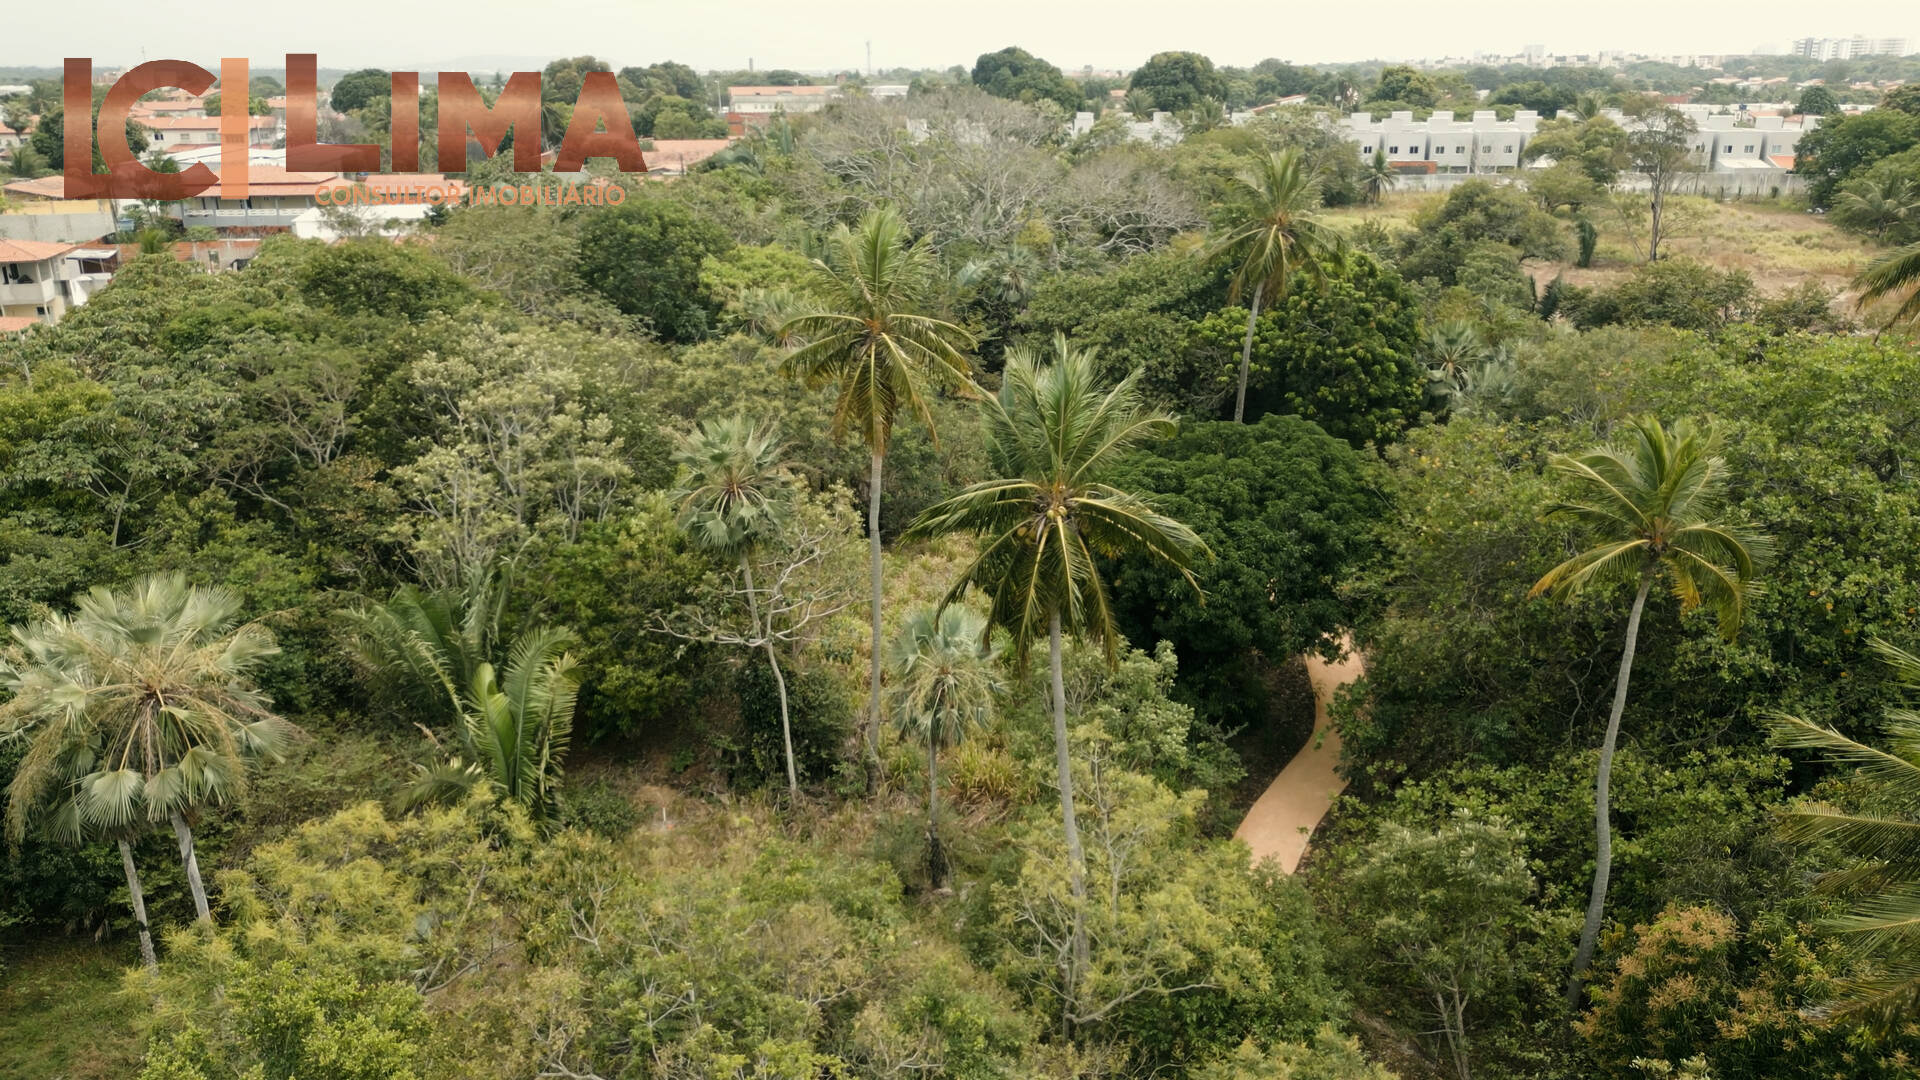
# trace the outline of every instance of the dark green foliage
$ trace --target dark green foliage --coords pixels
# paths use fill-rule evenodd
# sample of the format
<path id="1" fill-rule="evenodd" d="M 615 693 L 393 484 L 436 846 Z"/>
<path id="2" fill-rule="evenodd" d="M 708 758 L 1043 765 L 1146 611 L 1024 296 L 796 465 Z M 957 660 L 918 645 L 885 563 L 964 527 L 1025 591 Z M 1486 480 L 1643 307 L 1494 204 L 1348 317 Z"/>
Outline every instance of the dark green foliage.
<path id="1" fill-rule="evenodd" d="M 328 99 L 330 105 L 336 112 L 351 113 L 364 107 L 376 99 L 389 97 L 391 92 L 391 79 L 388 72 L 373 67 L 354 71 L 342 77 L 329 88 Z"/>
<path id="2" fill-rule="evenodd" d="M 972 83 L 994 96 L 1026 102 L 1051 101 L 1072 112 L 1082 105 L 1082 95 L 1076 83 L 1063 76 L 1059 68 L 1014 45 L 995 52 L 981 54 L 971 72 Z"/>
<path id="3" fill-rule="evenodd" d="M 584 280 L 625 314 L 644 318 L 658 336 L 669 342 L 690 342 L 706 336 L 720 310 L 719 301 L 700 280 L 701 263 L 707 256 L 721 254 L 733 244 L 720 228 L 676 202 L 662 197 L 635 197 L 618 207 L 599 210 L 587 217 L 580 233 L 580 274 Z"/>
<path id="4" fill-rule="evenodd" d="M 1832 91 L 1821 85 L 1809 86 L 1801 92 L 1797 105 L 1797 111 L 1802 114 L 1812 116 L 1829 116 L 1840 111 L 1839 103 Z"/>
<path id="5" fill-rule="evenodd" d="M 30 148 L 47 170 L 55 172 L 63 171 L 65 166 L 64 121 L 64 106 L 55 105 L 41 114 L 32 134 L 22 146 Z M 136 121 L 129 118 L 125 129 L 127 145 L 136 158 L 143 157 L 150 144 L 148 130 Z M 93 150 L 92 171 L 96 173 L 107 172 L 98 144 L 97 129 L 101 100 L 96 98 L 93 107 L 91 126 L 95 131 Z"/>
<path id="6" fill-rule="evenodd" d="M 1920 501 L 1897 464 L 1916 452 L 1906 417 L 1920 374 L 1912 355 L 1863 343 L 1740 335 L 1717 351 L 1689 335 L 1611 330 L 1558 344 L 1554 361 L 1525 371 L 1510 420 L 1455 419 L 1443 428 L 1421 428 L 1395 457 L 1393 501 L 1402 522 L 1388 530 L 1387 572 L 1371 585 L 1394 611 L 1362 633 L 1371 659 L 1364 702 L 1344 730 L 1354 759 L 1387 761 L 1420 775 L 1458 760 L 1538 761 L 1566 746 L 1595 746 L 1613 679 L 1612 664 L 1595 659 L 1619 654 L 1621 596 L 1600 596 L 1570 609 L 1522 601 L 1529 586 L 1565 553 L 1566 533 L 1538 521 L 1539 509 L 1555 498 L 1539 471 L 1550 451 L 1591 443 L 1586 425 L 1644 411 L 1689 409 L 1723 418 L 1730 474 L 1752 479 L 1733 488 L 1729 515 L 1775 537 L 1779 547 L 1767 588 L 1754 600 L 1740 641 L 1730 645 L 1664 604 L 1651 609 L 1643 629 L 1623 731 L 1642 746 L 1754 745 L 1754 710 L 1784 707 L 1820 722 L 1877 714 L 1888 693 L 1863 646 L 1867 636 L 1906 636 L 1920 608 L 1920 571 L 1909 554 L 1920 549 Z"/>
<path id="7" fill-rule="evenodd" d="M 1301 274 L 1279 307 L 1262 312 L 1255 331 L 1247 414 L 1250 419 L 1270 413 L 1297 414 L 1356 446 L 1390 443 L 1417 420 L 1423 399 L 1424 374 L 1416 359 L 1418 347 L 1417 304 L 1402 279 L 1367 256 L 1356 256 L 1321 285 Z M 1248 317 L 1244 308 L 1228 308 L 1202 319 L 1193 332 L 1189 362 L 1197 378 L 1229 379 L 1237 361 Z"/>
<path id="8" fill-rule="evenodd" d="M 1380 77 L 1368 97 L 1368 102 L 1403 103 L 1409 107 L 1430 109 L 1437 103 L 1438 91 L 1430 75 L 1408 66 L 1391 66 L 1382 70 Z"/>
<path id="9" fill-rule="evenodd" d="M 1227 96 L 1226 84 L 1207 57 L 1193 52 L 1168 51 L 1156 54 L 1132 73 L 1128 89 L 1150 93 L 1154 109 L 1178 113 L 1191 109 L 1203 99 L 1225 100 Z"/>
<path id="10" fill-rule="evenodd" d="M 1895 109 L 1876 109 L 1825 124 L 1805 136 L 1797 146 L 1796 171 L 1807 178 L 1809 200 L 1815 207 L 1829 207 L 1842 186 L 1881 160 L 1920 144 L 1920 116 Z"/>
<path id="11" fill-rule="evenodd" d="M 318 248 L 301 261 L 293 282 L 314 302 L 348 316 L 361 315 L 395 316 L 416 321 L 432 313 L 445 313 L 473 303 L 477 298 L 471 285 L 436 258 L 395 246 L 386 240 L 366 240 Z"/>
<path id="12" fill-rule="evenodd" d="M 1485 244 L 1502 245 L 1519 258 L 1557 259 L 1565 256 L 1566 240 L 1562 223 L 1540 209 L 1521 189 L 1474 180 L 1455 187 L 1442 202 L 1422 210 L 1414 220 L 1415 229 L 1404 241 L 1398 268 L 1410 280 L 1432 278 L 1444 285 L 1454 285 L 1472 252 Z"/>
<path id="13" fill-rule="evenodd" d="M 1297 417 L 1268 414 L 1256 423 L 1202 422 L 1187 423 L 1176 436 L 1130 458 L 1115 481 L 1124 488 L 1152 494 L 1160 510 L 1195 529 L 1214 554 L 1196 568 L 1206 600 L 1204 606 L 1191 603 L 1189 586 L 1172 570 L 1145 564 L 1115 566 L 1111 579 L 1111 601 L 1122 632 L 1133 642 L 1171 641 L 1182 665 L 1182 681 L 1215 723 L 1231 727 L 1249 722 L 1236 673 L 1254 654 L 1275 665 L 1296 654 L 1320 650 L 1352 617 L 1338 586 L 1374 552 L 1371 523 L 1384 509 L 1369 466 L 1361 454 Z"/>
<path id="14" fill-rule="evenodd" d="M 1576 301 L 1564 305 L 1576 326 L 1585 329 L 1617 323 L 1636 325 L 1659 325 L 1717 335 L 1735 323 L 1753 319 L 1759 302 L 1753 279 L 1743 271 L 1721 271 L 1689 259 L 1677 258 L 1639 265 L 1625 282 L 1599 293 L 1581 290 Z M 1794 319 L 1783 308 L 1778 317 L 1783 323 Z"/>
<path id="15" fill-rule="evenodd" d="M 846 756 L 854 731 L 853 705 L 839 681 L 815 670 L 786 671 L 796 773 L 803 783 L 817 782 L 832 776 Z M 736 775 L 750 783 L 771 783 L 784 776 L 784 754 L 779 707 L 772 672 L 757 655 L 743 662 L 733 680 L 739 702 L 740 732 L 735 748 Z"/>
<path id="16" fill-rule="evenodd" d="M 690 601 L 703 576 L 712 568 L 708 560 L 687 548 L 666 505 L 648 505 L 628 519 L 596 523 L 583 530 L 576 542 L 557 545 L 545 559 L 546 573 L 536 602 L 541 613 L 575 630 L 580 637 L 583 683 L 580 699 L 581 724 L 589 739 L 689 722 L 686 706 L 695 696 L 694 678 L 711 662 L 708 648 L 662 636 L 649 628 L 650 619 Z"/>

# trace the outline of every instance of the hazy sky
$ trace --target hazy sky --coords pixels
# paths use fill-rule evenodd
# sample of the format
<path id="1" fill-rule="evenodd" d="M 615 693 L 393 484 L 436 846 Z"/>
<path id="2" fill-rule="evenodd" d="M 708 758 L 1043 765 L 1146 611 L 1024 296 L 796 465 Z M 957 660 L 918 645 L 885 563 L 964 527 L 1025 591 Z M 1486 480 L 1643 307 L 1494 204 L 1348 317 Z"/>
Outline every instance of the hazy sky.
<path id="1" fill-rule="evenodd" d="M 318 52 L 322 67 L 416 67 L 478 70 L 588 52 L 619 65 L 674 59 L 703 69 L 739 67 L 817 69 L 860 67 L 870 39 L 875 67 L 968 65 L 982 52 L 1017 43 L 1063 67 L 1131 68 L 1161 49 L 1192 49 L 1225 64 L 1247 65 L 1269 55 L 1303 63 L 1519 52 L 1527 42 L 1543 43 L 1552 53 L 1622 49 L 1644 52 L 1747 52 L 1763 47 L 1782 52 L 1796 36 L 1903 36 L 1920 48 L 1920 4 L 1912 0 L 1850 0 L 1815 6 L 1800 0 L 1754 0 L 1733 4 L 1700 0 L 1616 0 L 1609 2 L 1374 0 L 1362 3 L 1288 3 L 1227 0 L 1189 4 L 1120 0 L 1091 4 L 1036 0 L 730 0 L 704 3 L 693 0 L 457 0 L 434 4 L 268 3 L 182 9 L 149 0 L 84 0 L 79 4 L 19 2 L 0 21 L 0 64 L 55 64 L 68 55 L 117 66 L 157 58 L 190 59 L 213 70 L 222 56 L 247 56 L 260 66 L 281 67 L 285 52 Z"/>

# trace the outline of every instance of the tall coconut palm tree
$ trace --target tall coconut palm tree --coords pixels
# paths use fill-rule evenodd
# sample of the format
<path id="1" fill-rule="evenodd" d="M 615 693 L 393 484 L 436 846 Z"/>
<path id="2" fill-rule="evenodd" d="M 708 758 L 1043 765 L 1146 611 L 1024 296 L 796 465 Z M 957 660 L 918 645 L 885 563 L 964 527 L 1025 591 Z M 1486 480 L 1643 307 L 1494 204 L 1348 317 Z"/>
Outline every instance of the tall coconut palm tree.
<path id="1" fill-rule="evenodd" d="M 1092 351 L 1076 348 L 1057 335 L 1049 357 L 1022 348 L 1010 352 L 999 395 L 984 404 L 988 450 L 993 476 L 924 511 L 909 529 L 910 537 L 962 532 L 979 535 L 982 547 L 942 602 L 955 604 L 971 585 L 989 598 L 989 622 L 1009 634 L 1018 661 L 1024 665 L 1035 640 L 1048 641 L 1053 729 L 1063 825 L 1075 902 L 1074 955 L 1084 963 L 1086 949 L 1080 910 L 1085 901 L 1084 856 L 1075 816 L 1062 665 L 1063 634 L 1071 633 L 1103 644 L 1113 662 L 1115 629 L 1100 566 L 1103 559 L 1152 558 L 1176 567 L 1198 591 L 1190 566 L 1208 550 L 1190 528 L 1156 511 L 1146 498 L 1107 483 L 1112 468 L 1129 450 L 1173 431 L 1173 418 L 1146 409 L 1139 392 L 1137 371 L 1109 389 L 1098 384 Z"/>
<path id="2" fill-rule="evenodd" d="M 1905 296 L 1889 322 L 1920 321 L 1920 243 L 1915 243 L 1899 250 L 1874 263 L 1854 283 L 1861 291 L 1857 304 L 1864 306 L 1890 296 Z"/>
<path id="3" fill-rule="evenodd" d="M 1249 313 L 1238 378 L 1234 421 L 1243 422 L 1253 340 L 1260 310 L 1285 298 L 1295 274 L 1303 271 L 1322 281 L 1327 268 L 1344 260 L 1344 241 L 1316 215 L 1322 199 L 1319 181 L 1298 149 L 1291 148 L 1267 155 L 1235 179 L 1244 198 L 1237 219 L 1209 249 L 1209 256 L 1228 255 L 1238 263 L 1228 291 L 1232 303 L 1248 298 Z"/>
<path id="4" fill-rule="evenodd" d="M 123 837 L 140 822 L 169 822 L 175 834 L 199 919 L 210 919 L 210 910 L 193 843 L 191 818 L 204 809 L 225 805 L 244 791 L 253 759 L 278 760 L 297 729 L 271 712 L 268 699 L 251 682 L 259 663 L 278 651 L 268 630 L 256 623 L 238 623 L 239 599 L 224 589 L 189 586 L 179 573 L 144 577 L 125 592 L 96 588 L 76 599 L 76 610 L 14 628 L 3 676 L 14 697 L 0 710 L 0 725 L 30 743 L 9 790 L 9 829 L 18 836 L 29 811 L 51 795 L 80 828 Z"/>
<path id="5" fill-rule="evenodd" d="M 904 221 L 890 206 L 869 210 L 855 230 L 840 225 L 830 240 L 827 260 L 815 260 L 815 292 L 823 310 L 799 316 L 782 329 L 782 334 L 804 343 L 786 359 L 786 369 L 812 385 L 836 385 L 835 434 L 856 431 L 870 452 L 868 527 L 871 595 L 870 690 L 866 741 L 870 767 L 877 759 L 881 707 L 882 625 L 882 549 L 879 522 L 884 461 L 896 422 L 903 411 L 919 419 L 936 438 L 927 396 L 935 384 L 972 389 L 971 366 L 963 351 L 975 343 L 963 328 L 930 314 L 937 285 L 935 257 L 925 236 L 911 241 Z"/>
<path id="6" fill-rule="evenodd" d="M 680 507 L 680 524 L 695 545 L 719 558 L 736 560 L 742 573 L 753 635 L 761 640 L 774 677 L 779 701 L 789 794 L 798 795 L 797 772 L 792 741 L 787 687 L 774 644 L 771 626 L 763 630 L 752 570 L 752 556 L 759 547 L 774 536 L 787 515 L 788 472 L 782 463 L 778 424 L 756 424 L 739 415 L 725 420 L 701 422 L 694 431 L 680 438 L 673 457 L 681 469 L 679 486 L 673 494 Z"/>
<path id="7" fill-rule="evenodd" d="M 1820 751 L 1832 762 L 1853 767 L 1862 783 L 1853 789 L 1863 809 L 1852 811 L 1824 803 L 1802 804 L 1788 812 L 1788 837 L 1801 842 L 1828 841 L 1857 860 L 1853 866 L 1823 876 L 1821 889 L 1848 896 L 1850 910 L 1827 925 L 1854 943 L 1866 972 L 1840 982 L 1833 1000 L 1821 1006 L 1833 1015 L 1858 1019 L 1883 1032 L 1920 1018 L 1920 711 L 1898 707 L 1886 713 L 1887 751 L 1861 744 L 1833 730 L 1780 713 L 1770 718 L 1777 746 Z M 1893 667 L 1897 681 L 1910 691 L 1920 690 L 1920 657 L 1876 639 L 1872 647 Z"/>
<path id="8" fill-rule="evenodd" d="M 927 816 L 930 878 L 933 889 L 944 888 L 949 870 L 938 832 L 938 756 L 941 748 L 959 743 L 971 731 L 991 721 L 995 696 L 1004 690 L 997 671 L 999 648 L 984 617 L 965 607 L 954 605 L 912 612 L 889 651 L 895 721 L 902 734 L 924 739 L 928 750 L 928 805 Z"/>
<path id="9" fill-rule="evenodd" d="M 1553 568 L 1532 587 L 1530 597 L 1548 593 L 1569 601 L 1593 589 L 1626 582 L 1636 589 L 1628 617 L 1611 710 L 1600 753 L 1595 786 L 1596 865 L 1585 923 L 1568 984 L 1568 1007 L 1577 1007 L 1581 980 L 1593 956 L 1606 899 L 1612 850 L 1609 808 L 1610 775 L 1646 600 L 1654 581 L 1663 578 L 1685 611 L 1707 605 L 1717 614 L 1722 634 L 1736 636 L 1759 568 L 1772 547 L 1770 539 L 1722 519 L 1726 467 L 1711 429 L 1682 418 L 1669 429 L 1650 416 L 1630 421 L 1624 447 L 1605 446 L 1576 455 L 1555 455 L 1551 467 L 1574 482 L 1577 500 L 1550 506 L 1546 515 L 1584 527 L 1599 542 Z"/>

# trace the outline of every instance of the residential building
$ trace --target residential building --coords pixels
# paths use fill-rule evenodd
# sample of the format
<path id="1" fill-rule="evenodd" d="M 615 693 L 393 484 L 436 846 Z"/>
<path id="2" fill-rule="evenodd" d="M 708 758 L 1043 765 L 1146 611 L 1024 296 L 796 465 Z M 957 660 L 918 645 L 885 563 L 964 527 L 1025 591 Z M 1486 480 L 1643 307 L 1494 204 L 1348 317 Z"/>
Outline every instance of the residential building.
<path id="1" fill-rule="evenodd" d="M 75 249 L 73 244 L 0 239 L 0 318 L 31 318 L 51 325 L 59 322 L 69 308 L 85 303 L 86 293 L 77 280 L 81 273 L 80 264 L 67 258 Z"/>
<path id="2" fill-rule="evenodd" d="M 249 166 L 249 197 L 243 201 L 222 199 L 217 185 L 186 201 L 166 205 L 187 227 L 204 226 L 247 234 L 288 231 L 300 215 L 316 208 L 318 191 L 339 181 L 340 174 L 333 172 L 288 172 L 285 168 Z M 217 160 L 206 163 L 213 169 L 218 164 Z"/>
<path id="3" fill-rule="evenodd" d="M 148 116 L 136 118 L 136 122 L 149 130 L 151 148 L 169 151 L 177 147 L 219 145 L 220 139 L 221 117 L 172 117 Z M 248 117 L 249 145 L 269 145 L 285 137 L 283 121 L 271 116 Z"/>
<path id="4" fill-rule="evenodd" d="M 1872 56 L 1904 56 L 1908 52 L 1906 39 L 1897 37 L 1873 38 L 1856 35 L 1848 38 L 1805 38 L 1796 40 L 1793 49 L 1795 55 L 1817 60 L 1851 59 Z"/>
<path id="5" fill-rule="evenodd" d="M 729 110 L 742 115 L 815 112 L 842 98 L 842 89 L 836 85 L 819 86 L 736 86 L 728 88 Z"/>
<path id="6" fill-rule="evenodd" d="M 1477 110 L 1467 119 L 1457 119 L 1452 111 L 1436 110 L 1427 120 L 1415 121 L 1412 111 L 1397 111 L 1378 121 L 1369 112 L 1354 112 L 1344 121 L 1342 134 L 1355 145 L 1361 159 L 1370 160 L 1383 151 L 1390 165 L 1402 172 L 1457 173 L 1489 173 L 1517 169 L 1522 165 L 1524 148 L 1538 128 L 1539 114 L 1529 110 L 1517 111 L 1512 120 L 1500 120 L 1494 110 Z"/>
<path id="7" fill-rule="evenodd" d="M 64 199 L 64 178 L 58 174 L 34 180 L 16 180 L 5 184 L 3 190 L 8 204 L 6 213 L 0 215 L 0 240 L 8 239 L 54 243 L 83 243 L 97 240 L 118 228 L 115 201 L 110 199 Z"/>

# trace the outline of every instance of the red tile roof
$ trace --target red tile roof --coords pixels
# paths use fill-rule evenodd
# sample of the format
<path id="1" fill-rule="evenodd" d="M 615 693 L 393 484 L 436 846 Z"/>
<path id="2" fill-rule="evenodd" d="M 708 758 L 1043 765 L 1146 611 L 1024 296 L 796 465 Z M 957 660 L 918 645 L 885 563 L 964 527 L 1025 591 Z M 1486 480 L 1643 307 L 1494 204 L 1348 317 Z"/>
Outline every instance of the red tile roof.
<path id="1" fill-rule="evenodd" d="M 0 238 L 0 262 L 11 263 L 38 262 L 60 257 L 75 249 L 76 245 L 71 244 L 8 239 Z"/>
<path id="2" fill-rule="evenodd" d="M 32 317 L 0 317 L 0 335 L 10 335 L 23 333 L 34 326 L 39 324 L 39 320 Z"/>
<path id="3" fill-rule="evenodd" d="M 249 196 L 313 196 L 324 186 L 338 178 L 339 173 L 321 172 L 289 172 L 284 168 L 273 166 L 251 165 L 248 169 Z M 198 198 L 217 198 L 220 190 L 217 186 L 203 191 Z"/>
<path id="4" fill-rule="evenodd" d="M 3 187 L 6 192 L 30 198 L 39 198 L 56 199 L 64 197 L 64 178 L 57 174 L 37 179 L 12 181 Z"/>

